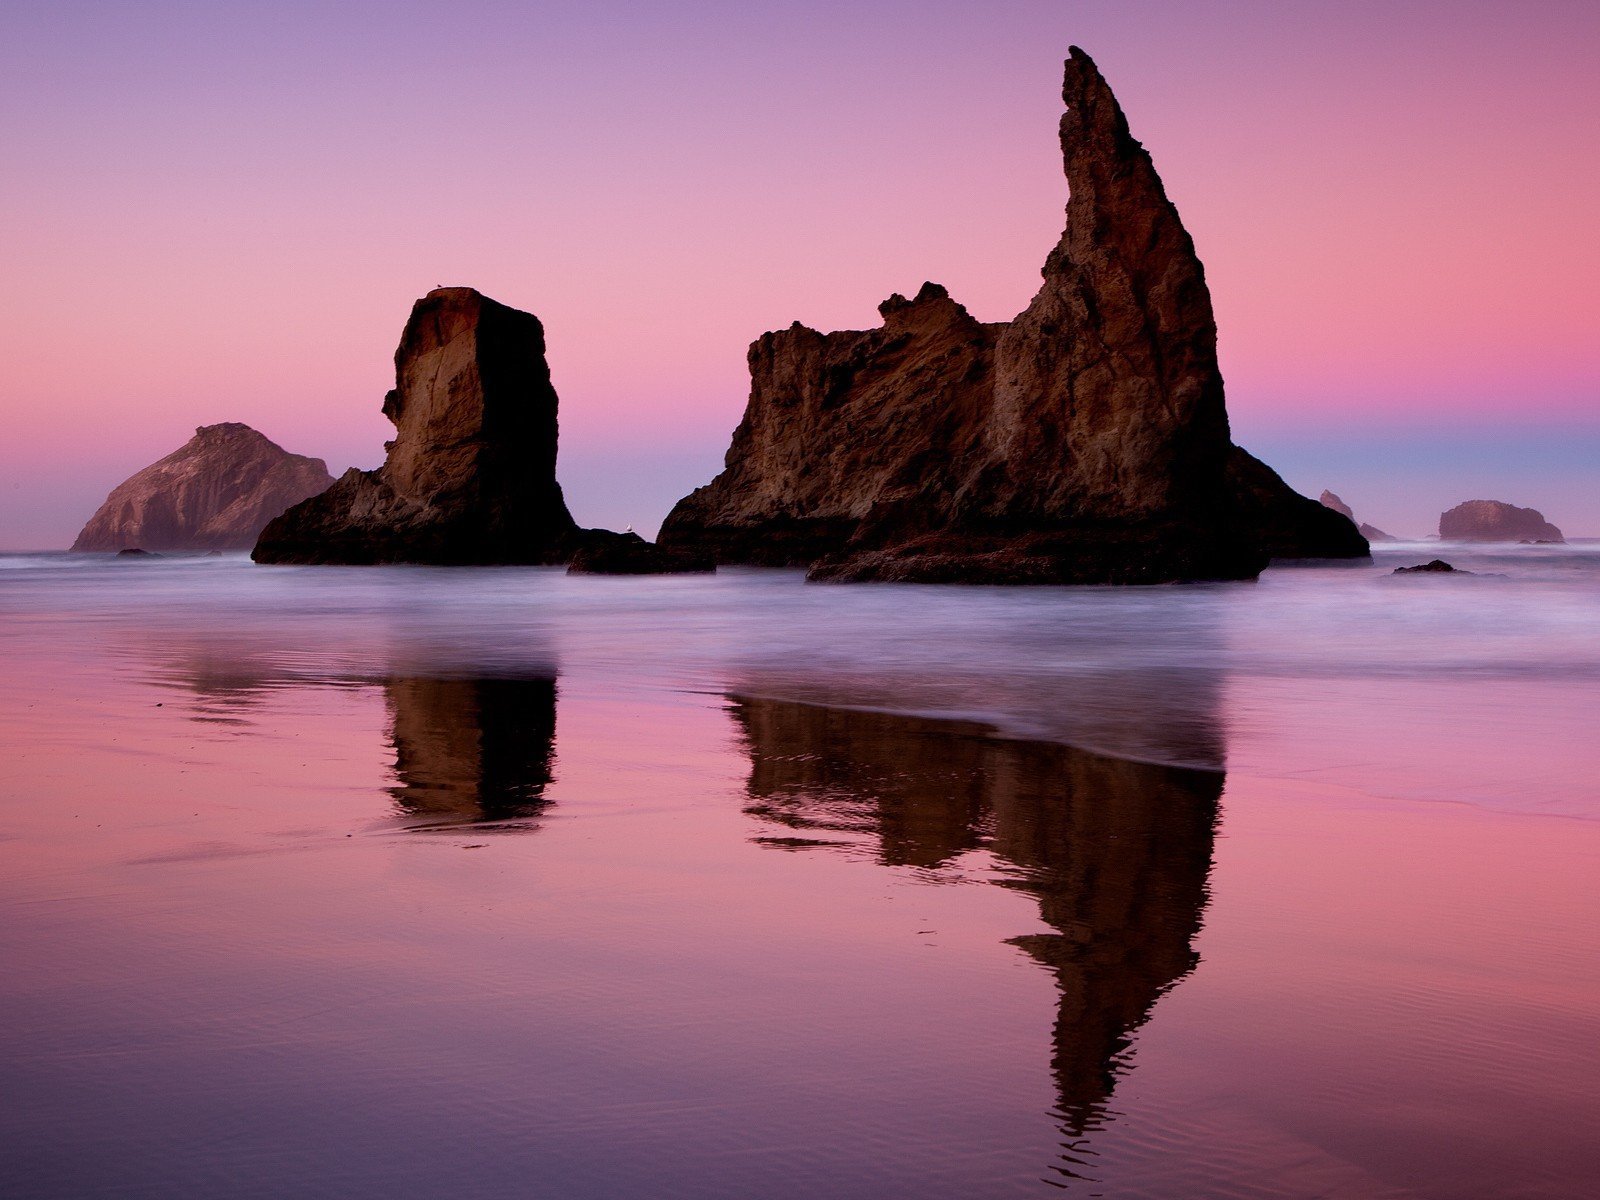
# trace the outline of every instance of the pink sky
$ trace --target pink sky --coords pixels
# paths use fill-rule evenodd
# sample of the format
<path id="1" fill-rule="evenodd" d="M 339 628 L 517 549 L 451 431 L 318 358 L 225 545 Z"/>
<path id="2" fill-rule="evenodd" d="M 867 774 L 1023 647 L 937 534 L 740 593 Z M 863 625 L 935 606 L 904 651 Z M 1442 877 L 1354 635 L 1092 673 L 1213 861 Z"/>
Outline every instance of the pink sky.
<path id="1" fill-rule="evenodd" d="M 1426 533 L 1443 507 L 1480 494 L 1538 507 L 1570 533 L 1600 534 L 1599 226 L 1600 108 L 1594 98 L 1600 11 L 1591 3 L 1340 5 L 1101 3 L 739 5 L 701 2 L 669 7 L 637 4 L 154 4 L 63 3 L 0 15 L 1 261 L 7 438 L 0 445 L 0 548 L 64 547 L 111 486 L 215 420 L 241 420 L 334 468 L 377 465 L 388 429 L 378 410 L 410 302 L 437 284 L 468 284 L 544 319 L 562 407 L 562 479 L 580 522 L 652 529 L 674 499 L 714 473 L 745 400 L 747 342 L 796 319 L 823 329 L 875 324 L 878 301 L 934 278 L 984 320 L 1007 319 L 1026 305 L 1060 227 L 1065 192 L 1055 140 L 1061 59 L 1074 42 L 1096 57 L 1156 160 L 1209 268 L 1236 435 L 1309 493 L 1332 486 L 1377 525 Z"/>

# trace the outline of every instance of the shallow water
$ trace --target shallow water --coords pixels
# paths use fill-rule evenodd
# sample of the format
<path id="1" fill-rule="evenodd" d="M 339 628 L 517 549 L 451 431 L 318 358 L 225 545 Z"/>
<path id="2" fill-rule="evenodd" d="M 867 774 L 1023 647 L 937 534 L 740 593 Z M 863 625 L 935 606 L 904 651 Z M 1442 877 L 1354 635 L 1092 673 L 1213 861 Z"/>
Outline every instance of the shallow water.
<path id="1" fill-rule="evenodd" d="M 0 556 L 0 638 L 10 683 L 0 701 L 8 763 L 0 812 L 0 1194 L 22 1196 L 1006 1196 L 1579 1196 L 1600 1168 L 1591 1130 L 1600 1126 L 1600 814 L 1593 732 L 1600 709 L 1600 547 L 1386 549 L 1374 565 L 1274 569 L 1254 584 L 1138 589 L 816 587 L 785 571 L 625 581 L 529 570 L 257 568 L 238 558 L 123 561 L 92 556 Z M 1479 576 L 1396 578 L 1388 570 L 1441 554 Z"/>

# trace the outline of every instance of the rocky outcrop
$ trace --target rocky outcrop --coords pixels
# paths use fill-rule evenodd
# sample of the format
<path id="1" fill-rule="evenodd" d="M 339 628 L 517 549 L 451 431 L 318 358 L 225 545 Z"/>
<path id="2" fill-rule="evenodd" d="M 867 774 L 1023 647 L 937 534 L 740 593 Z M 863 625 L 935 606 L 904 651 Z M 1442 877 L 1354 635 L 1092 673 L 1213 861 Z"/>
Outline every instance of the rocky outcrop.
<path id="1" fill-rule="evenodd" d="M 583 530 L 574 540 L 574 548 L 568 567 L 568 575 L 634 575 L 715 572 L 715 561 L 704 553 L 671 550 L 646 541 L 633 532 L 616 533 L 603 530 Z"/>
<path id="2" fill-rule="evenodd" d="M 153 550 L 249 550 L 266 523 L 295 504 L 326 489 L 333 482 L 322 460 L 289 453 L 249 426 L 232 422 L 200 427 L 183 447 L 140 471 L 115 488 L 80 533 L 71 548 L 75 551 L 117 551 L 130 548 Z"/>
<path id="3" fill-rule="evenodd" d="M 1343 516 L 1353 522 L 1355 518 L 1352 509 L 1336 494 L 1324 489 L 1319 499 L 1319 503 Z M 1358 531 L 1369 542 L 1382 542 L 1399 540 L 1372 525 L 1363 522 L 1357 525 Z"/>
<path id="4" fill-rule="evenodd" d="M 260 563 L 345 563 L 413 562 L 451 564 L 564 562 L 575 527 L 556 480 L 557 400 L 546 361 L 543 326 L 535 316 L 501 305 L 468 287 L 438 288 L 415 303 L 395 356 L 396 386 L 384 400 L 383 411 L 397 429 L 383 466 L 375 471 L 350 470 L 323 494 L 291 509 L 264 530 L 252 556 Z"/>
<path id="5" fill-rule="evenodd" d="M 1486 500 L 1473 500 L 1458 505 L 1440 515 L 1439 534 L 1442 539 L 1492 542 L 1525 541 L 1563 543 L 1564 537 L 1558 528 L 1544 519 L 1542 513 L 1530 508 L 1521 508 L 1502 502 Z"/>
<path id="6" fill-rule="evenodd" d="M 981 324 L 936 284 L 883 303 L 879 329 L 823 334 L 800 325 L 761 337 L 750 349 L 751 396 L 719 477 L 676 505 L 661 529 L 662 544 L 708 551 L 721 561 L 811 566 L 815 578 L 1004 582 L 1141 582 L 1254 576 L 1273 554 L 1358 556 L 1368 551 L 1354 526 L 1287 488 L 1272 471 L 1231 445 L 1210 298 L 1195 249 L 1142 146 L 1132 138 L 1116 100 L 1092 61 L 1075 47 L 1066 65 L 1061 141 L 1070 192 L 1065 233 L 1043 268 L 1044 284 L 1026 311 L 1009 323 Z"/>
<path id="7" fill-rule="evenodd" d="M 1391 574 L 1433 574 L 1437 573 L 1474 574 L 1470 572 L 1464 571 L 1441 559 L 1434 559 L 1426 563 L 1407 567 L 1398 567 Z"/>

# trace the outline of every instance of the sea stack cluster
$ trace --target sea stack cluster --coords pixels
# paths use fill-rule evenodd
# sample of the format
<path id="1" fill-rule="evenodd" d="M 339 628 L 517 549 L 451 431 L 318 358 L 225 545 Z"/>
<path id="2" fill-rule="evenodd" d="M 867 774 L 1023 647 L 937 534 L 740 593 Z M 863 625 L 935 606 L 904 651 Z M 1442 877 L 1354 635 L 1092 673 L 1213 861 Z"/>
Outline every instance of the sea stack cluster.
<path id="1" fill-rule="evenodd" d="M 824 334 L 799 325 L 761 337 L 750 349 L 751 396 L 719 477 L 678 503 L 661 529 L 662 545 L 702 550 L 721 561 L 803 565 L 821 579 L 1002 582 L 1152 582 L 1252 577 L 1274 556 L 1365 556 L 1369 547 L 1349 519 L 1291 491 L 1274 472 L 1231 443 L 1210 297 L 1195 249 L 1144 148 L 1133 139 L 1116 99 L 1088 55 L 1073 47 L 1065 71 L 1060 139 L 1070 194 L 1065 232 L 1043 267 L 1044 284 L 1027 309 L 1009 324 L 981 324 L 936 284 L 883 303 L 879 329 Z"/>
<path id="2" fill-rule="evenodd" d="M 813 579 L 1004 583 L 1144 583 L 1253 577 L 1274 557 L 1363 557 L 1370 548 L 1347 514 L 1296 494 L 1268 467 L 1231 443 L 1209 290 L 1191 238 L 1095 63 L 1074 47 L 1065 66 L 1060 142 L 1069 190 L 1065 232 L 1043 266 L 1043 285 L 1026 310 L 1009 323 L 979 323 L 938 284 L 883 302 L 879 328 L 825 334 L 798 325 L 760 337 L 750 348 L 751 395 L 719 476 L 675 505 L 655 546 L 631 534 L 578 528 L 556 479 L 558 415 L 540 320 L 464 287 L 438 288 L 415 303 L 395 355 L 396 382 L 382 408 L 397 431 L 379 470 L 350 470 L 327 489 L 324 471 L 289 499 L 270 493 L 275 518 L 262 530 L 253 555 L 261 563 L 569 564 L 574 573 L 631 574 L 712 569 L 717 562 L 807 566 Z"/>

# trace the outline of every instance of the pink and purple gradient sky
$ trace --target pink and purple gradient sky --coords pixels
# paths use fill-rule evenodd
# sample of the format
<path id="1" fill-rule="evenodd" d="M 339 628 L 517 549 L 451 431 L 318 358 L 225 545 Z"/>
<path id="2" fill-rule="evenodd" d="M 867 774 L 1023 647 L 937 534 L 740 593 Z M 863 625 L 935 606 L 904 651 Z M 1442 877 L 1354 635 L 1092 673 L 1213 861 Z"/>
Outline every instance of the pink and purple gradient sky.
<path id="1" fill-rule="evenodd" d="M 746 398 L 745 347 L 759 333 L 798 320 L 823 329 L 871 326 L 879 300 L 936 279 L 983 320 L 1007 319 L 1026 305 L 1061 225 L 1065 191 L 1055 139 L 1061 60 L 1074 42 L 1096 57 L 1161 171 L 1209 269 L 1235 436 L 1310 495 L 1332 487 L 1365 519 L 1398 533 L 1431 533 L 1442 507 L 1481 496 L 1537 507 L 1572 535 L 1600 534 L 1600 75 L 1600 6 L 1589 0 L 1314 3 L 1084 2 L 678 3 L 163 2 L 59 0 L 0 8 L 0 266 L 6 438 L 0 444 L 0 548 L 64 547 L 113 484 L 182 443 L 198 424 L 239 419 L 337 471 L 381 461 L 392 352 L 412 300 L 437 284 L 468 284 L 544 319 L 562 410 L 561 479 L 580 522 L 652 531 L 674 499 L 714 474 Z"/>

